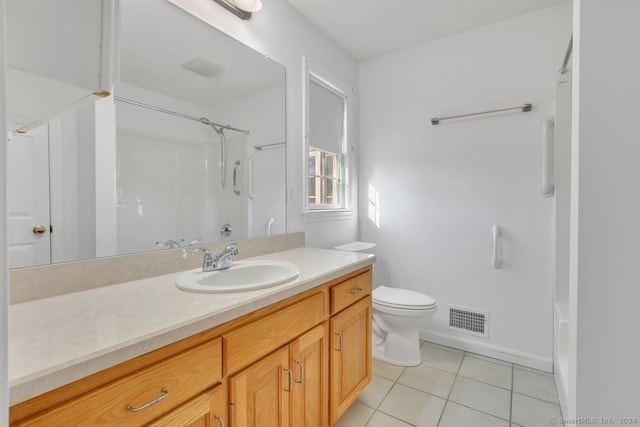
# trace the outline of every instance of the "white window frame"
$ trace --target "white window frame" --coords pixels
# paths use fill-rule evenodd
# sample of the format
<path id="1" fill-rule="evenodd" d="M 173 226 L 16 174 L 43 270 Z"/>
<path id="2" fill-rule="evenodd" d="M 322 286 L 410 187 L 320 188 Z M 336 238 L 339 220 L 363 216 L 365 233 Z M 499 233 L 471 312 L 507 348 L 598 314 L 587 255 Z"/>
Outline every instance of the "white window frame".
<path id="1" fill-rule="evenodd" d="M 308 58 L 303 56 L 303 142 L 304 140 L 302 158 L 303 171 L 302 176 L 303 180 L 302 191 L 303 195 L 302 200 L 303 204 L 302 211 L 306 222 L 342 219 L 347 219 L 354 216 L 356 211 L 352 208 L 354 204 L 352 198 L 354 181 L 351 172 L 351 168 L 349 144 L 349 119 L 352 108 L 349 94 L 351 90 L 331 77 L 326 73 L 310 67 Z M 310 206 L 309 201 L 309 142 L 309 126 L 310 122 L 309 93 L 310 80 L 344 99 L 344 124 L 340 190 L 342 194 L 342 202 L 340 206 L 332 205 L 320 205 Z"/>

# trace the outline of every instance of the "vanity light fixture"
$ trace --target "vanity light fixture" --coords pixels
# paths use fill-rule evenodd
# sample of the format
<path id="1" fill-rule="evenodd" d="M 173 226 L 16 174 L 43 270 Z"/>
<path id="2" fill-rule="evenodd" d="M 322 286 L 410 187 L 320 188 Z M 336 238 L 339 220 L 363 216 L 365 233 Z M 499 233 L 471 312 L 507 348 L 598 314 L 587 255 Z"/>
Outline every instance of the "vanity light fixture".
<path id="1" fill-rule="evenodd" d="M 257 12 L 262 9 L 262 0 L 212 0 L 245 21 L 251 18 L 253 12 Z"/>

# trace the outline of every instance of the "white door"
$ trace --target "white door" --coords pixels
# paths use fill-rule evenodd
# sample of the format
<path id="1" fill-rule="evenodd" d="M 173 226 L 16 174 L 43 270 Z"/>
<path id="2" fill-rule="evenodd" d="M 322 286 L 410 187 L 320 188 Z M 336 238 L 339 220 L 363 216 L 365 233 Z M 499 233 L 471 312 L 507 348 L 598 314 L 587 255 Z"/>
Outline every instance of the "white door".
<path id="1" fill-rule="evenodd" d="M 49 182 L 49 168 L 48 127 L 46 124 L 24 134 L 12 133 L 7 146 L 8 239 L 9 263 L 10 268 L 47 264 L 51 262 L 50 243 Z"/>

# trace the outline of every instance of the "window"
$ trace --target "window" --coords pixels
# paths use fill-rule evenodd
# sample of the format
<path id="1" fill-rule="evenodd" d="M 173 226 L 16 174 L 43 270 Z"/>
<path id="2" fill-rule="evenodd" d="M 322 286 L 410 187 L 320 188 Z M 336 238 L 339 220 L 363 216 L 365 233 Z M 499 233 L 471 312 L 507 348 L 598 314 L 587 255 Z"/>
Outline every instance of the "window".
<path id="1" fill-rule="evenodd" d="M 348 173 L 346 149 L 346 128 L 347 96 L 336 85 L 313 73 L 308 73 L 309 79 L 308 97 L 307 136 L 307 210 L 329 210 L 344 209 L 348 207 Z"/>
<path id="2" fill-rule="evenodd" d="M 308 199 L 309 206 L 318 209 L 330 209 L 343 207 L 342 184 L 341 169 L 342 171 L 342 155 L 337 154 L 310 147 L 308 153 L 309 168 Z"/>

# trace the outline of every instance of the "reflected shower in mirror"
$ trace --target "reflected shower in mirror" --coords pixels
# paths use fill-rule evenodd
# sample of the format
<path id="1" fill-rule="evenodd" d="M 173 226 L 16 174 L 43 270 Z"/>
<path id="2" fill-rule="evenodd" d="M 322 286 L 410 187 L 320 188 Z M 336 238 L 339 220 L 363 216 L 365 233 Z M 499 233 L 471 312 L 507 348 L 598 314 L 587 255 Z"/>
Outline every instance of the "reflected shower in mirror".
<path id="1" fill-rule="evenodd" d="M 50 188 L 50 206 L 41 208 L 36 220 L 10 223 L 10 228 L 45 226 L 45 233 L 11 231 L 9 235 L 20 236 L 10 247 L 10 263 L 12 268 L 249 238 L 286 232 L 285 169 L 285 72 L 283 67 L 169 3 L 152 0 L 121 2 L 120 78 L 111 96 L 77 110 L 64 113 L 57 119 L 27 134 L 32 149 L 23 144 L 9 147 L 17 162 L 33 162 L 35 151 L 48 151 L 48 175 L 33 163 L 30 168 L 13 167 L 13 174 L 23 175 L 30 170 L 44 182 L 32 187 Z M 31 197 L 15 192 L 9 198 L 15 212 L 35 211 Z"/>

